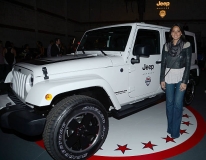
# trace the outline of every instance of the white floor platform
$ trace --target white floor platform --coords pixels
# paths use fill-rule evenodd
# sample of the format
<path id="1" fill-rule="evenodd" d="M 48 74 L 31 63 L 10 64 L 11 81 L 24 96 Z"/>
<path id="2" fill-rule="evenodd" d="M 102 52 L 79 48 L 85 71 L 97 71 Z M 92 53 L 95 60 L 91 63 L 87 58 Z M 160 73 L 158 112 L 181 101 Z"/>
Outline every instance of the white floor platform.
<path id="1" fill-rule="evenodd" d="M 119 120 L 112 118 L 109 119 L 109 132 L 107 138 L 105 142 L 99 151 L 94 156 L 90 158 L 91 160 L 110 159 L 148 159 L 149 157 L 153 159 L 164 159 L 181 153 L 192 147 L 200 141 L 205 134 L 205 123 L 203 118 L 195 111 L 190 107 L 184 108 L 181 127 L 180 131 L 181 135 L 179 138 L 175 139 L 171 138 L 167 132 L 167 122 L 166 115 L 165 102 L 163 102 L 135 114 L 127 117 L 123 119 Z"/>

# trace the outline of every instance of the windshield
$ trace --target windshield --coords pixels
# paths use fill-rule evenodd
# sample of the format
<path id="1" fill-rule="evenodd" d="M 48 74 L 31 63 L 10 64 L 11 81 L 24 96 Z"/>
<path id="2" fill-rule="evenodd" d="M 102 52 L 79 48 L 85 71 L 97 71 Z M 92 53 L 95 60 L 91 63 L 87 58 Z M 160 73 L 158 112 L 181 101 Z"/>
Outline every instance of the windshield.
<path id="1" fill-rule="evenodd" d="M 81 41 L 81 42 L 78 48 L 78 51 L 84 51 L 91 50 L 95 51 L 99 50 L 108 51 L 124 51 L 132 28 L 131 26 L 122 26 L 120 27 L 115 27 L 100 29 L 87 32 L 85 34 Z"/>

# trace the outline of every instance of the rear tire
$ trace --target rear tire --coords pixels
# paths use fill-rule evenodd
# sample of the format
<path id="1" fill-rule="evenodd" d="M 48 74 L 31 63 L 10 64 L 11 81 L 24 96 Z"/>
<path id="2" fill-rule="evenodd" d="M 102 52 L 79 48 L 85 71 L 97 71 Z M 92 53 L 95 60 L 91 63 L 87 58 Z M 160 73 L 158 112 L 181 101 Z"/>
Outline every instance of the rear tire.
<path id="1" fill-rule="evenodd" d="M 107 137 L 109 125 L 108 120 L 108 116 L 106 111 L 100 102 L 92 98 L 85 96 L 77 95 L 75 96 L 67 97 L 56 104 L 54 108 L 52 109 L 47 117 L 47 120 L 44 131 L 43 136 L 44 143 L 47 150 L 52 157 L 57 160 L 63 160 L 86 159 L 95 154 L 102 145 Z"/>
<path id="2" fill-rule="evenodd" d="M 187 85 L 187 86 L 184 97 L 184 105 L 187 106 L 191 104 L 194 98 L 195 94 L 195 82 L 192 80 L 190 80 L 188 84 Z"/>

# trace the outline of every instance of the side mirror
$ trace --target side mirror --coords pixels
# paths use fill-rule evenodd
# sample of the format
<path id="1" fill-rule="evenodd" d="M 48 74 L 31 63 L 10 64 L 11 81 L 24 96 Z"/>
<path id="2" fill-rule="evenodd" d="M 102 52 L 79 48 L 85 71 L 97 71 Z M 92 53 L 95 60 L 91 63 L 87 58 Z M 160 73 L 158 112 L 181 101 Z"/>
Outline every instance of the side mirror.
<path id="1" fill-rule="evenodd" d="M 139 44 L 134 46 L 133 55 L 136 56 L 136 59 L 132 58 L 131 61 L 132 64 L 139 63 L 140 63 L 140 58 L 139 60 L 140 55 L 142 57 L 148 57 L 151 55 L 148 53 L 151 53 L 151 49 L 150 45 Z"/>
<path id="2" fill-rule="evenodd" d="M 138 44 L 139 45 L 135 45 L 133 52 L 133 55 L 137 56 L 136 55 L 147 57 L 149 57 L 149 56 L 151 52 L 151 48 L 150 45 Z"/>

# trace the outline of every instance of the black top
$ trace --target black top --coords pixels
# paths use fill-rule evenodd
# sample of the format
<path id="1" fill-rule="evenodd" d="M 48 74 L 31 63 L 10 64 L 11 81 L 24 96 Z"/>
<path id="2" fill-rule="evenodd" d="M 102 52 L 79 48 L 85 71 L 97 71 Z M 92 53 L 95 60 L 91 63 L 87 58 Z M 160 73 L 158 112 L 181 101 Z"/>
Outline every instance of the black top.
<path id="1" fill-rule="evenodd" d="M 12 48 L 10 47 L 6 48 L 7 50 L 6 55 L 5 53 L 5 58 L 8 64 L 11 65 L 13 64 L 14 60 L 14 55 L 15 54 L 11 53 Z"/>
<path id="2" fill-rule="evenodd" d="M 184 67 L 186 67 L 185 68 L 182 79 L 182 83 L 183 83 L 187 84 L 189 79 L 190 69 L 191 63 L 192 51 L 190 42 L 186 42 L 183 47 L 179 55 L 175 56 L 174 57 L 170 55 L 166 43 L 163 47 L 162 54 L 161 65 L 160 82 L 164 82 L 165 80 L 165 69 L 168 68 L 176 69 L 180 69 Z"/>
<path id="3" fill-rule="evenodd" d="M 51 56 L 54 57 L 55 57 L 60 54 L 60 48 L 56 46 L 58 45 L 54 44 L 53 44 L 51 48 Z"/>

